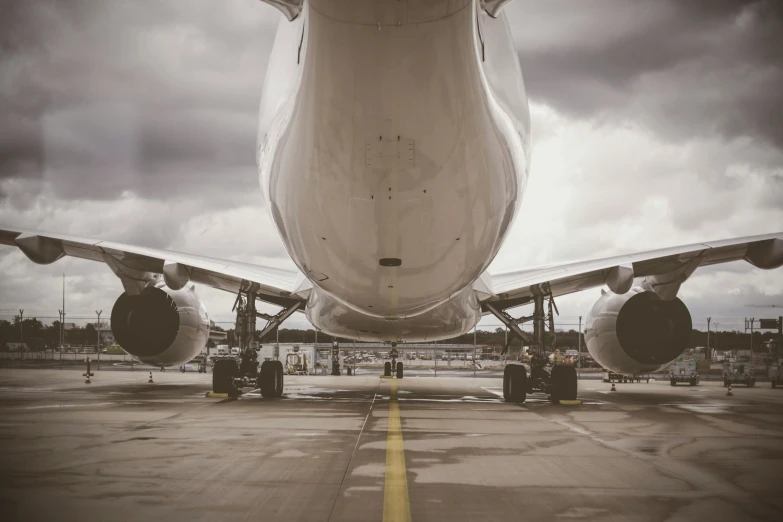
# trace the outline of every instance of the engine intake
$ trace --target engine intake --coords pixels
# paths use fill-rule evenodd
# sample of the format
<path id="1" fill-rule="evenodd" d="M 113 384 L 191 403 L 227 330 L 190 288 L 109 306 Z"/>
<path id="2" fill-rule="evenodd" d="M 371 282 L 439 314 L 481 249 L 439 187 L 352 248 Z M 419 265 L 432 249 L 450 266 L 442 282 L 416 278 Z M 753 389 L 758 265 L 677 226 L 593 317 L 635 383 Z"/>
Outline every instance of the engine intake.
<path id="1" fill-rule="evenodd" d="M 171 290 L 162 281 L 153 286 L 145 287 L 138 295 L 122 294 L 116 301 L 111 313 L 111 325 L 116 341 L 129 353 L 146 363 L 164 366 L 181 364 L 190 360 L 204 348 L 209 334 L 209 321 L 204 304 L 195 293 L 195 288 L 191 285 L 189 289 Z"/>
<path id="2" fill-rule="evenodd" d="M 617 334 L 620 345 L 631 358 L 643 364 L 665 364 L 679 356 L 687 346 L 692 328 L 691 316 L 687 308 L 679 298 L 669 301 L 661 300 L 657 294 L 648 291 L 635 294 L 622 307 L 617 317 Z"/>
<path id="3" fill-rule="evenodd" d="M 653 292 L 635 286 L 628 293 L 620 295 L 607 292 L 596 302 L 587 317 L 585 335 L 588 350 L 598 363 L 606 368 L 621 373 L 630 374 L 654 371 L 668 364 L 685 350 L 692 328 L 692 321 L 688 309 L 680 299 L 664 300 Z"/>

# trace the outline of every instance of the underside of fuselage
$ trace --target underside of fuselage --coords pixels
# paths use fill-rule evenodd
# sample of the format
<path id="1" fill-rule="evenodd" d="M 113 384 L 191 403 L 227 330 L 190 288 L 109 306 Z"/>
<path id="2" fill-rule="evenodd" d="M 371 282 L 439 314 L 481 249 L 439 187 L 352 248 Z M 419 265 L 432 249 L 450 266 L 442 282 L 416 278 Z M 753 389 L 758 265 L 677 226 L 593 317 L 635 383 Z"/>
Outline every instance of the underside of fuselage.
<path id="1" fill-rule="evenodd" d="M 267 75 L 280 83 L 264 88 L 261 107 L 259 170 L 269 210 L 292 259 L 314 284 L 306 310 L 309 320 L 318 328 L 334 335 L 375 340 L 429 340 L 455 336 L 474 327 L 481 314 L 471 287 L 496 254 L 514 215 L 526 180 L 529 155 L 529 114 L 521 76 L 506 20 L 489 18 L 472 0 L 427 2 L 430 9 L 401 9 L 398 2 L 367 2 L 310 0 L 294 23 L 284 21 L 280 26 Z"/>

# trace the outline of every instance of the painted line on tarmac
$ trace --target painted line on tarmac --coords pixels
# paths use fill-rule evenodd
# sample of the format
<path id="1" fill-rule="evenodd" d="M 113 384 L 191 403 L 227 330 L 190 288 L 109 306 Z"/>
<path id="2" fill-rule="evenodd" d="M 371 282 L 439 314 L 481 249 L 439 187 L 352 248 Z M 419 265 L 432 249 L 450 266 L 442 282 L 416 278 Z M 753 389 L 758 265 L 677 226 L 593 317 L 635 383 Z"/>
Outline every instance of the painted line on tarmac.
<path id="1" fill-rule="evenodd" d="M 410 522 L 411 518 L 403 440 L 397 389 L 398 385 L 397 380 L 392 380 L 391 384 L 388 423 L 385 482 L 384 489 L 383 522 Z"/>

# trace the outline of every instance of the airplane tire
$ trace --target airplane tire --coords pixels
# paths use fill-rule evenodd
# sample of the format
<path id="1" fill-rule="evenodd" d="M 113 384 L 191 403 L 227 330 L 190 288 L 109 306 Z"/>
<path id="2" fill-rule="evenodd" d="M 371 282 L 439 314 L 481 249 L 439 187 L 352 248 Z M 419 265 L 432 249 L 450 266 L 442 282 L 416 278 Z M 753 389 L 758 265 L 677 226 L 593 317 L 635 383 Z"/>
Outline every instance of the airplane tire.
<path id="1" fill-rule="evenodd" d="M 510 375 L 513 370 L 512 365 L 507 365 L 504 370 L 503 381 L 503 399 L 507 401 L 510 400 L 510 386 L 509 388 Z"/>
<path id="2" fill-rule="evenodd" d="M 672 386 L 676 386 L 676 381 L 675 379 L 671 379 L 670 381 L 670 385 Z"/>
<path id="3" fill-rule="evenodd" d="M 550 400 L 554 403 L 564 400 L 575 400 L 577 395 L 577 378 L 576 369 L 571 366 L 556 365 L 552 369 L 550 376 L 551 390 Z"/>
<path id="4" fill-rule="evenodd" d="M 401 362 L 397 362 L 396 369 L 396 375 L 397 379 L 402 379 L 403 377 L 403 363 Z"/>
<path id="5" fill-rule="evenodd" d="M 390 361 L 386 361 L 384 364 L 384 376 L 389 377 L 391 376 L 391 363 Z"/>
<path id="6" fill-rule="evenodd" d="M 777 380 L 773 378 L 772 380 L 771 378 L 771 387 L 774 388 L 775 388 L 777 384 Z"/>
<path id="7" fill-rule="evenodd" d="M 281 361 L 273 361 L 275 364 L 277 376 L 276 383 L 275 393 L 275 397 L 281 397 L 283 393 L 284 387 L 284 369 Z"/>
<path id="8" fill-rule="evenodd" d="M 519 403 L 523 403 L 526 399 L 528 385 L 527 380 L 527 370 L 522 364 L 510 364 L 505 368 L 510 369 L 508 375 L 508 395 L 507 402 Z"/>
<path id="9" fill-rule="evenodd" d="M 232 360 L 222 360 L 216 361 L 213 370 L 213 392 L 218 393 L 228 393 L 230 394 L 235 392 L 233 380 L 238 372 L 236 361 Z"/>
<path id="10" fill-rule="evenodd" d="M 264 398 L 273 398 L 277 397 L 278 383 L 282 376 L 278 374 L 276 363 L 280 361 L 264 361 L 261 365 L 257 379 L 257 386 Z"/>

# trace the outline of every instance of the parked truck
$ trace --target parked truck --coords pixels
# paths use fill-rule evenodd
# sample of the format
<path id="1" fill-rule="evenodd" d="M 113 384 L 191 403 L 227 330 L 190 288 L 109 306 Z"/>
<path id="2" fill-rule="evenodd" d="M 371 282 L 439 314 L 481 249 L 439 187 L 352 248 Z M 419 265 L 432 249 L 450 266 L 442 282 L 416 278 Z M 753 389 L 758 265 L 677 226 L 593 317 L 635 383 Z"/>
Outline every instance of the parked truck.
<path id="1" fill-rule="evenodd" d="M 751 387 L 755 386 L 755 381 L 754 366 L 752 362 L 745 362 L 725 361 L 723 367 L 723 373 L 724 387 L 728 387 L 730 385 L 743 384 L 748 387 Z"/>
<path id="2" fill-rule="evenodd" d="M 697 367 L 697 362 L 694 360 L 686 360 L 684 361 L 676 361 L 669 366 L 669 371 L 670 385 L 675 386 L 679 383 L 686 383 L 692 386 L 699 384 L 699 380 L 700 378 Z"/>
<path id="3" fill-rule="evenodd" d="M 777 362 L 772 364 L 769 369 L 769 378 L 771 383 L 771 387 L 774 388 L 778 386 L 783 385 L 783 359 L 779 359 Z"/>

